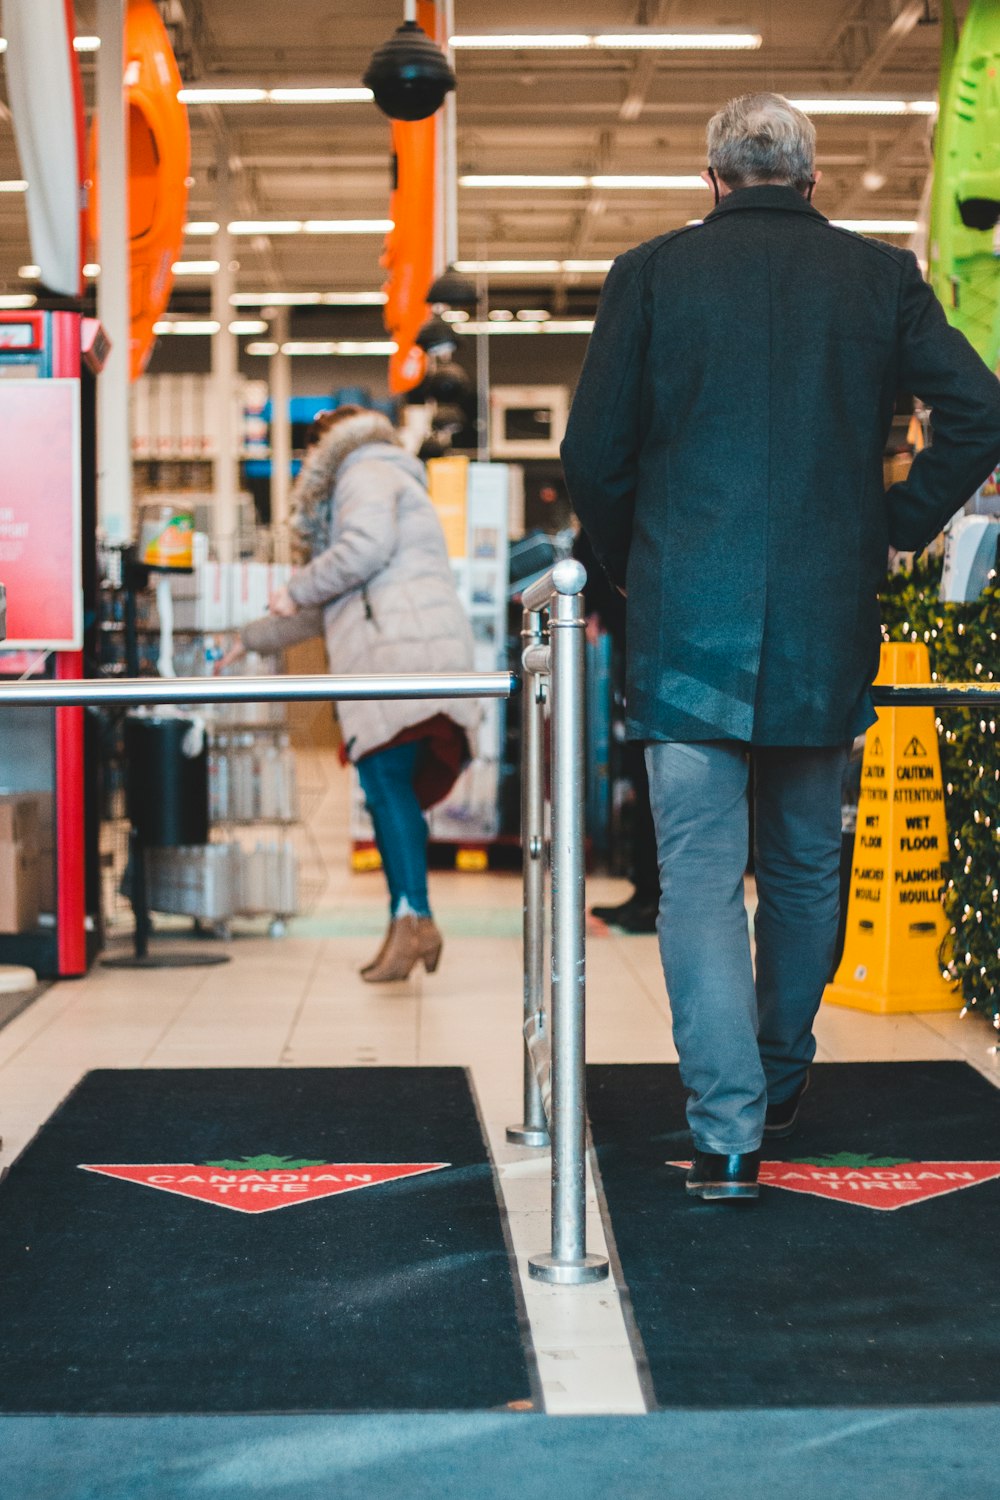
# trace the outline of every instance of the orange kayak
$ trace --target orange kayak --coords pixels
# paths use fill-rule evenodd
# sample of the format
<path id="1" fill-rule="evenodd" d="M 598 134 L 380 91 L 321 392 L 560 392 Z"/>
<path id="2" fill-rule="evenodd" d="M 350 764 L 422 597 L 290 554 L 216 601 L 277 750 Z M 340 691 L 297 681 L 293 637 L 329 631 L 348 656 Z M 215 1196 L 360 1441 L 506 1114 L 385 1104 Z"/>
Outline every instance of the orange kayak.
<path id="1" fill-rule="evenodd" d="M 130 363 L 133 381 L 142 373 L 156 339 L 152 328 L 167 308 L 173 284 L 172 266 L 183 248 L 190 165 L 190 135 L 186 108 L 176 97 L 183 84 L 164 24 L 153 0 L 128 0 L 124 40 L 125 69 L 124 80 L 128 111 L 131 314 Z M 96 185 L 90 201 L 90 232 L 97 246 L 97 124 L 95 120 L 89 147 L 91 181 Z"/>

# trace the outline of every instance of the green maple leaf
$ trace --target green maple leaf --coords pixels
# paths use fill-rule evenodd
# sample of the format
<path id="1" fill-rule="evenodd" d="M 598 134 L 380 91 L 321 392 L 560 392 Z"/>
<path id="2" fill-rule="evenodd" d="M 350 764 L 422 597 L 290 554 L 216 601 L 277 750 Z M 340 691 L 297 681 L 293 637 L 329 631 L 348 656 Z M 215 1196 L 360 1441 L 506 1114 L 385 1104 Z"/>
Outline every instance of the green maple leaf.
<path id="1" fill-rule="evenodd" d="M 326 1164 L 321 1160 L 303 1159 L 265 1154 L 234 1160 L 220 1160 L 203 1162 L 206 1166 L 230 1170 L 266 1171 L 271 1170 L 293 1170 Z"/>
<path id="2" fill-rule="evenodd" d="M 803 1164 L 826 1168 L 847 1167 L 860 1169 L 899 1166 L 909 1164 L 913 1159 L 882 1157 L 876 1157 L 866 1153 L 861 1154 L 845 1152 L 812 1158 L 793 1159 L 792 1164 Z"/>

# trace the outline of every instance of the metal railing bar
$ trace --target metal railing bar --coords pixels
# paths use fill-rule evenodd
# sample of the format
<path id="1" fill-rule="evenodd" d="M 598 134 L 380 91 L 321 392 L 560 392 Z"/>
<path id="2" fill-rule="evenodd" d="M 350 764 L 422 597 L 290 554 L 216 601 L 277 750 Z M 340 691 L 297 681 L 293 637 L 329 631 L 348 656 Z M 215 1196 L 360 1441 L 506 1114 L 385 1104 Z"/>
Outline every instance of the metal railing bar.
<path id="1" fill-rule="evenodd" d="M 582 564 L 572 559 L 563 559 L 545 574 L 522 592 L 522 605 L 527 612 L 536 613 L 548 606 L 554 595 L 573 595 L 581 593 L 587 581 L 586 571 Z"/>
<path id="2" fill-rule="evenodd" d="M 509 698 L 519 691 L 519 678 L 512 673 L 456 673 L 367 676 L 329 676 L 323 675 L 258 678 L 250 677 L 57 680 L 0 681 L 0 706 L 76 706 L 278 702 Z"/>
<path id="3" fill-rule="evenodd" d="M 974 683 L 937 683 L 926 684 L 876 685 L 870 690 L 875 707 L 905 707 L 916 706 L 929 707 L 968 708 L 1000 703 L 1000 682 Z"/>
<path id="4" fill-rule="evenodd" d="M 551 674 L 551 647 L 543 644 L 533 644 L 523 651 L 522 662 L 524 671 L 527 676 L 546 676 Z"/>

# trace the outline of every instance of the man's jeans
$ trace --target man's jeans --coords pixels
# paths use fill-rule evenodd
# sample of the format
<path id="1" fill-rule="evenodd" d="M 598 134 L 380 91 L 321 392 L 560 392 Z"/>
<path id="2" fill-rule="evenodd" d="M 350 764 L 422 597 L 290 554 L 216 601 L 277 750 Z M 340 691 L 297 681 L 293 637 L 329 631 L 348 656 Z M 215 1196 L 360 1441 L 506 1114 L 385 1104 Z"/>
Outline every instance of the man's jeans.
<path id="1" fill-rule="evenodd" d="M 749 747 L 732 741 L 690 743 L 652 742 L 645 748 L 657 837 L 662 891 L 658 927 L 661 953 L 683 1083 L 688 1091 L 688 1118 L 697 1150 L 719 1154 L 748 1153 L 760 1148 L 767 1104 L 782 1102 L 800 1085 L 816 1050 L 811 1028 L 831 967 L 838 927 L 841 836 L 841 784 L 849 748 L 754 748 L 757 975 L 753 974 L 743 883 L 748 851 Z"/>

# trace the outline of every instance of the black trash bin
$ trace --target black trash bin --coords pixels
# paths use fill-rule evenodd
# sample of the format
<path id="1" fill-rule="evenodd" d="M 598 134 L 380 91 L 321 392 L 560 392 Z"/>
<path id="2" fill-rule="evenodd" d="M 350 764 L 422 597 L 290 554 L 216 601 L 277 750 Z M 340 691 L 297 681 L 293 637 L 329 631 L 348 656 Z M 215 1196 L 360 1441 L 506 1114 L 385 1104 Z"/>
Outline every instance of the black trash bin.
<path id="1" fill-rule="evenodd" d="M 185 755 L 183 747 L 186 735 L 196 727 L 191 719 L 130 714 L 125 721 L 125 745 L 127 769 L 127 815 L 143 847 L 173 847 L 206 844 L 209 840 L 209 793 L 207 736 L 196 756 Z"/>

